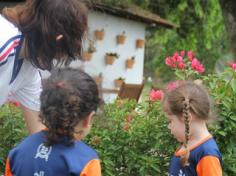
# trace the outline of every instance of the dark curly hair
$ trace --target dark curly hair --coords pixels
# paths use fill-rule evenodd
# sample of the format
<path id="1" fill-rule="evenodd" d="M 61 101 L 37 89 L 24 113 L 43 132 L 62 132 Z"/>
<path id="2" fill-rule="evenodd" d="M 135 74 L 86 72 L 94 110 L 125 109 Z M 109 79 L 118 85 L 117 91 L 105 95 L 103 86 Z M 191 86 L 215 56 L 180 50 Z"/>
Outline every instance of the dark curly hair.
<path id="1" fill-rule="evenodd" d="M 98 93 L 98 89 L 96 84 L 94 80 L 89 75 L 82 71 L 77 69 L 67 68 L 53 70 L 51 75 L 44 83 L 43 90 L 40 97 L 41 102 L 40 117 L 41 121 L 47 128 L 46 138 L 47 140 L 46 144 L 49 145 L 64 141 L 68 144 L 73 143 L 73 136 L 75 127 L 80 121 L 88 116 L 91 111 L 96 111 L 100 101 Z"/>
<path id="2" fill-rule="evenodd" d="M 76 58 L 80 58 L 82 47 L 82 43 L 83 37 L 87 28 L 87 8 L 81 0 L 28 0 L 25 4 L 16 6 L 11 8 L 3 8 L 2 14 L 10 21 L 19 28 L 22 33 L 24 37 L 24 52 L 25 56 L 35 67 L 43 69 L 50 70 L 53 68 L 53 60 L 55 57 L 59 64 L 68 64 Z M 57 41 L 56 38 L 59 35 L 63 35 L 63 38 Z"/>

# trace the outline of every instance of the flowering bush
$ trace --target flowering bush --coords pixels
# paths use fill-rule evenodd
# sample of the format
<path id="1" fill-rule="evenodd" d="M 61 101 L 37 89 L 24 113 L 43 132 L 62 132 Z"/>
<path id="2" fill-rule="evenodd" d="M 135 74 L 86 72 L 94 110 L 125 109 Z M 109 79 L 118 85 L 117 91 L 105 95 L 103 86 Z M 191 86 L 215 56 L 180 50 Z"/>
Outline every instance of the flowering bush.
<path id="1" fill-rule="evenodd" d="M 204 66 L 203 66 L 192 51 L 188 51 L 186 56 L 185 51 L 181 51 L 180 54 L 177 52 L 174 53 L 173 56 L 170 56 L 165 59 L 165 61 L 166 65 L 175 70 L 175 73 L 178 78 L 182 80 L 187 80 L 191 78 L 195 78 L 200 76 L 197 76 L 205 71 L 205 70 Z"/>

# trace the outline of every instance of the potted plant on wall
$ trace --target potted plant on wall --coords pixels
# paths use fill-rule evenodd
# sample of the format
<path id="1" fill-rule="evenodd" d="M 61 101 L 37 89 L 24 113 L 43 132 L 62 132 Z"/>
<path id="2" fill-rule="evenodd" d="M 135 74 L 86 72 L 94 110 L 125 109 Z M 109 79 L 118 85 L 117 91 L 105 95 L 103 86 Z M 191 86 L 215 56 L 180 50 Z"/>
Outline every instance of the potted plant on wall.
<path id="1" fill-rule="evenodd" d="M 120 88 L 123 83 L 125 79 L 126 78 L 120 77 L 114 80 L 115 86 L 115 87 Z"/>
<path id="2" fill-rule="evenodd" d="M 136 42 L 136 48 L 144 48 L 145 40 L 141 39 L 137 39 Z"/>
<path id="3" fill-rule="evenodd" d="M 95 49 L 94 42 L 92 41 L 90 41 L 89 46 L 86 52 L 85 50 L 83 53 L 83 60 L 86 61 L 90 61 L 94 52 L 96 52 L 96 47 Z"/>
<path id="4" fill-rule="evenodd" d="M 119 57 L 120 56 L 116 53 L 106 53 L 105 60 L 106 64 L 108 65 L 112 65 L 114 63 L 115 59 L 118 59 Z"/>
<path id="5" fill-rule="evenodd" d="M 133 66 L 135 62 L 135 58 L 133 55 L 132 57 L 127 59 L 126 62 L 126 68 L 129 69 L 133 68 Z"/>
<path id="6" fill-rule="evenodd" d="M 116 40 L 117 40 L 117 44 L 120 44 L 121 45 L 125 43 L 126 36 L 125 35 L 125 31 L 123 31 L 122 34 L 117 35 Z"/>
<path id="7" fill-rule="evenodd" d="M 105 35 L 105 32 L 103 28 L 100 30 L 95 30 L 94 35 L 95 35 L 95 39 L 98 40 L 103 40 Z"/>

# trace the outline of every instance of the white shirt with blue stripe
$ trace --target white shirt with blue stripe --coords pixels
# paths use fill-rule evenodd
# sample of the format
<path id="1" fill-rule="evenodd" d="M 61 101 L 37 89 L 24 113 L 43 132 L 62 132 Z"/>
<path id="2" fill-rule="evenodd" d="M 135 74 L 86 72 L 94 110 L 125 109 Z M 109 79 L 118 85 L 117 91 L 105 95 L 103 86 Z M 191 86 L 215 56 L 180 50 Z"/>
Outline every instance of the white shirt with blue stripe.
<path id="1" fill-rule="evenodd" d="M 0 106 L 8 101 L 18 101 L 24 106 L 32 110 L 39 111 L 40 104 L 39 102 L 39 98 L 41 90 L 41 79 L 38 68 L 33 67 L 31 63 L 25 59 L 19 59 L 18 57 L 20 49 L 21 43 L 22 35 L 18 28 L 11 23 L 5 18 L 0 14 L 0 22 L 1 26 L 0 31 Z"/>

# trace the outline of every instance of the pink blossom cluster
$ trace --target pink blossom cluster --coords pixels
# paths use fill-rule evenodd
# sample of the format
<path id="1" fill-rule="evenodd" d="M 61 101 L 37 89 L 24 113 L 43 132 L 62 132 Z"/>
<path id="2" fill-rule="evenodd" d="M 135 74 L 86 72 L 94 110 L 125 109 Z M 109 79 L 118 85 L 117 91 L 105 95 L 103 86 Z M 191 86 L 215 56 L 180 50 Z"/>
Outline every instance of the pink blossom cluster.
<path id="1" fill-rule="evenodd" d="M 149 99 L 152 101 L 162 100 L 164 96 L 164 92 L 161 90 L 156 90 L 152 89 L 149 94 Z"/>
<path id="2" fill-rule="evenodd" d="M 195 58 L 194 58 L 191 63 L 191 68 L 199 73 L 203 73 L 205 70 L 204 66 Z"/>
<path id="3" fill-rule="evenodd" d="M 173 56 L 171 57 L 167 57 L 165 61 L 166 65 L 170 66 L 172 68 L 177 68 L 181 69 L 181 70 L 185 68 L 185 65 L 183 61 L 183 56 L 178 54 L 178 52 L 175 52 Z"/>
<path id="4" fill-rule="evenodd" d="M 234 70 L 236 70 L 236 63 L 230 63 L 229 66 Z"/>
<path id="5" fill-rule="evenodd" d="M 184 83 L 184 81 L 178 80 L 177 81 L 173 81 L 168 83 L 165 88 L 166 91 L 171 91 L 175 89 L 179 86 Z"/>
<path id="6" fill-rule="evenodd" d="M 181 51 L 180 54 L 176 51 L 173 56 L 169 57 L 168 56 L 165 60 L 166 65 L 167 65 L 172 68 L 177 68 L 181 70 L 185 69 L 186 65 L 184 62 L 185 52 L 186 51 Z M 204 66 L 200 63 L 200 61 L 196 58 L 194 53 L 192 51 L 188 51 L 187 54 L 187 61 L 191 62 L 190 67 L 191 65 L 191 68 L 199 73 L 203 73 L 205 70 Z"/>

